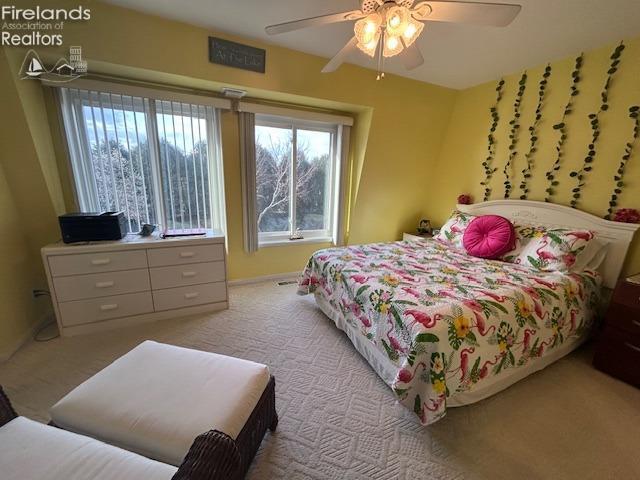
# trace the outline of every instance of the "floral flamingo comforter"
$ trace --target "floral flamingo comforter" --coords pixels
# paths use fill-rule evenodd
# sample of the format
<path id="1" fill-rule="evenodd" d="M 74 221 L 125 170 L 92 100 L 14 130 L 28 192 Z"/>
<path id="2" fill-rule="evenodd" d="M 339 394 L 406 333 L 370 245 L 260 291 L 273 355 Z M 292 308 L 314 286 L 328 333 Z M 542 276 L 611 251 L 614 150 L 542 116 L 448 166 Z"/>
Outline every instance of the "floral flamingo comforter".
<path id="1" fill-rule="evenodd" d="M 416 413 L 424 425 L 432 423 L 445 416 L 447 399 L 459 392 L 466 392 L 485 381 L 536 361 L 567 342 L 586 335 L 599 300 L 600 278 L 597 273 L 588 271 L 577 273 L 541 272 L 510 263 L 476 258 L 435 240 L 331 248 L 316 252 L 310 259 L 299 282 L 299 294 L 315 293 L 322 296 L 334 310 L 343 316 L 348 325 L 373 344 L 394 366 L 397 372 L 391 386 L 399 401 Z"/>

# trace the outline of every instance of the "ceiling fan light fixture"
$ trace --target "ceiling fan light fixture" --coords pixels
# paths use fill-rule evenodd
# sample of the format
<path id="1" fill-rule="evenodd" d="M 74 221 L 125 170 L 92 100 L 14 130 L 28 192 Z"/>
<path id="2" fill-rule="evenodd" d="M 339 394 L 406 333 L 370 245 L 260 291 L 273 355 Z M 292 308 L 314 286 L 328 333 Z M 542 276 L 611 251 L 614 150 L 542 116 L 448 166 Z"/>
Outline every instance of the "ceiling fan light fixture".
<path id="1" fill-rule="evenodd" d="M 268 35 L 281 34 L 309 27 L 351 21 L 355 22 L 354 35 L 333 57 L 323 68 L 322 72 L 333 72 L 344 62 L 353 50 L 358 49 L 371 57 L 377 57 L 378 67 L 378 78 L 383 78 L 384 59 L 405 52 L 402 60 L 408 70 L 414 69 L 423 64 L 425 60 L 415 42 L 425 28 L 422 22 L 431 21 L 505 27 L 511 23 L 522 9 L 521 5 L 500 3 L 487 3 L 475 0 L 360 0 L 360 9 L 304 18 L 267 26 L 265 30 Z"/>

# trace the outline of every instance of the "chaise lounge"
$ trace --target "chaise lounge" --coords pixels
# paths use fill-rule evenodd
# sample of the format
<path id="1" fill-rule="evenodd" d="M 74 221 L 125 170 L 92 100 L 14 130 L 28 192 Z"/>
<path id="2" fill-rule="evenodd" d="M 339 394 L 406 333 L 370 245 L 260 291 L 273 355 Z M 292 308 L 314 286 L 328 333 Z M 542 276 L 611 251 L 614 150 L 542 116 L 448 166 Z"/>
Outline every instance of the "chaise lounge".
<path id="1" fill-rule="evenodd" d="M 147 341 L 141 344 L 69 393 L 51 409 L 52 425 L 46 425 L 18 416 L 0 387 L 0 469 L 7 480 L 33 478 L 57 480 L 82 479 L 111 480 L 132 478 L 185 480 L 214 479 L 236 480 L 244 477 L 267 429 L 274 431 L 278 421 L 275 405 L 275 380 L 269 374 L 266 366 L 234 358 Z"/>

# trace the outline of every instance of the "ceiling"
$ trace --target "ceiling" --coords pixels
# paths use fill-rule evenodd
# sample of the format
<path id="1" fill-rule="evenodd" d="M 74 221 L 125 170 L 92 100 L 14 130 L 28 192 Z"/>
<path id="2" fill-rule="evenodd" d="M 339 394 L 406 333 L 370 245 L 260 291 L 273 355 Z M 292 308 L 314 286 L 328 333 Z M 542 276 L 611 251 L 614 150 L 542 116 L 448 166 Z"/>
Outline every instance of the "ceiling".
<path id="1" fill-rule="evenodd" d="M 385 70 L 402 76 L 457 89 L 467 88 L 530 67 L 562 58 L 640 34 L 640 0 L 506 0 L 502 3 L 517 3 L 522 5 L 521 12 L 512 24 L 504 28 L 472 26 L 432 22 L 428 24 L 417 42 L 423 53 L 425 64 L 411 71 L 406 71 L 397 58 L 387 60 Z M 353 35 L 352 22 L 316 27 L 275 36 L 266 35 L 263 28 L 270 24 L 359 8 L 359 2 L 354 0 L 103 0 L 110 3 L 215 30 L 260 40 L 328 58 L 332 57 Z M 354 52 L 348 59 L 349 63 L 375 69 L 375 61 L 360 52 Z"/>

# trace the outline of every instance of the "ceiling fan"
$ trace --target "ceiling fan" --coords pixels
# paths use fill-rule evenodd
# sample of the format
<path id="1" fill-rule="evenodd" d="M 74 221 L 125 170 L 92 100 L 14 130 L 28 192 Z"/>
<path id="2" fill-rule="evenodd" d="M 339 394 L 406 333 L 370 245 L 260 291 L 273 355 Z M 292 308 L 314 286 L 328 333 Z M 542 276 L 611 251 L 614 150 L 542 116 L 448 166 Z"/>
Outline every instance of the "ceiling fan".
<path id="1" fill-rule="evenodd" d="M 354 36 L 322 69 L 323 73 L 335 71 L 356 48 L 373 58 L 377 57 L 378 79 L 384 77 L 384 59 L 403 53 L 402 58 L 405 68 L 411 70 L 421 65 L 425 61 L 415 42 L 424 28 L 424 22 L 431 21 L 460 23 L 490 26 L 505 26 L 511 23 L 521 9 L 521 5 L 454 1 L 419 1 L 414 4 L 414 0 L 361 0 L 361 9 L 332 14 L 324 15 L 267 26 L 265 30 L 268 35 L 276 35 L 309 27 L 348 21 L 355 21 Z"/>

